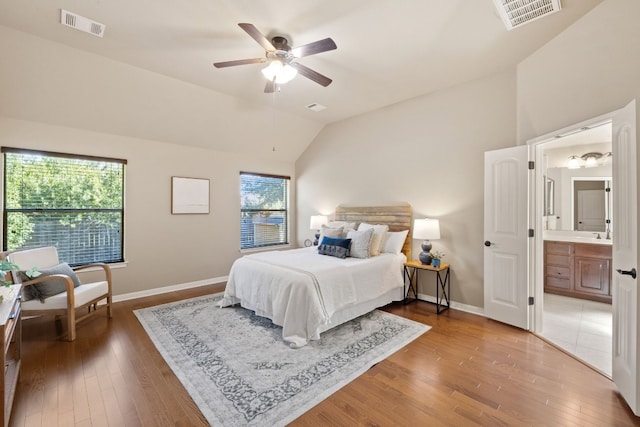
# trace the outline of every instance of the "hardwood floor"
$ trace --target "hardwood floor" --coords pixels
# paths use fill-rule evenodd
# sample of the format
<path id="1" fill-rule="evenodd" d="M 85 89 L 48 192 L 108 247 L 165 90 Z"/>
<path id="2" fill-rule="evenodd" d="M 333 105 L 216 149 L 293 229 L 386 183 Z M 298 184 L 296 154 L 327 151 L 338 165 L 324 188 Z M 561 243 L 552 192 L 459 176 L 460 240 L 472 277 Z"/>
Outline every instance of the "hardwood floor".
<path id="1" fill-rule="evenodd" d="M 625 426 L 640 425 L 640 420 L 631 413 L 611 381 L 529 333 L 477 316 L 451 309 L 436 317 L 434 306 L 424 301 L 405 305 L 391 305 L 386 311 L 431 325 L 431 330 L 395 354 L 374 367 L 293 422 L 294 426 L 409 425 L 502 425 Z M 223 290 L 223 285 L 214 285 L 194 289 L 116 303 L 112 320 L 98 316 L 78 326 L 76 342 L 58 341 L 52 319 L 29 319 L 24 321 L 23 364 L 10 426 L 201 426 L 207 424 L 200 412 L 151 342 L 132 311 L 136 309 Z"/>

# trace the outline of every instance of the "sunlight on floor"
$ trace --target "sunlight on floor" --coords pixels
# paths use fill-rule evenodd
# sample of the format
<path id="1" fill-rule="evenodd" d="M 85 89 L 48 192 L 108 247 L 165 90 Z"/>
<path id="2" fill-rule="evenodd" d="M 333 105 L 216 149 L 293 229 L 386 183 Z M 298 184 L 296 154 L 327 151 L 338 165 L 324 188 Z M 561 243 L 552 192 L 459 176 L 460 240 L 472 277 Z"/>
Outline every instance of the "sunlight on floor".
<path id="1" fill-rule="evenodd" d="M 544 294 L 544 320 L 542 336 L 598 369 L 610 377 L 612 373 L 612 314 L 611 305 L 597 302 L 549 294 Z"/>

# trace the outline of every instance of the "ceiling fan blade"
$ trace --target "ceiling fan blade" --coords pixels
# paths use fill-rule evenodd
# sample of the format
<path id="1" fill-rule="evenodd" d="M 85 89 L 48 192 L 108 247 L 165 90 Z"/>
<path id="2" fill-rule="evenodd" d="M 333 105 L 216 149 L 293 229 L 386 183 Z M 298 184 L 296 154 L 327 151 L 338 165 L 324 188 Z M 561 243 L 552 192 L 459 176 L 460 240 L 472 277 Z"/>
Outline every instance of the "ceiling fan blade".
<path id="1" fill-rule="evenodd" d="M 259 63 L 263 63 L 267 61 L 267 59 L 265 58 L 254 58 L 250 59 L 236 60 L 231 61 L 219 62 L 212 64 L 217 68 L 221 68 L 234 66 L 250 64 Z"/>
<path id="2" fill-rule="evenodd" d="M 272 51 L 277 50 L 268 39 L 253 25 L 249 23 L 239 23 L 238 25 L 267 51 Z"/>
<path id="3" fill-rule="evenodd" d="M 321 85 L 326 87 L 332 83 L 332 79 L 329 78 L 301 64 L 297 63 L 290 63 L 291 66 L 297 69 L 300 74 Z"/>
<path id="4" fill-rule="evenodd" d="M 330 38 L 325 39 L 314 42 L 301 46 L 293 48 L 292 51 L 293 55 L 299 58 L 316 54 L 331 50 L 337 49 L 337 46 L 334 41 Z"/>
<path id="5" fill-rule="evenodd" d="M 264 93 L 273 93 L 276 91 L 276 87 L 275 78 L 272 80 L 268 80 L 265 86 Z"/>

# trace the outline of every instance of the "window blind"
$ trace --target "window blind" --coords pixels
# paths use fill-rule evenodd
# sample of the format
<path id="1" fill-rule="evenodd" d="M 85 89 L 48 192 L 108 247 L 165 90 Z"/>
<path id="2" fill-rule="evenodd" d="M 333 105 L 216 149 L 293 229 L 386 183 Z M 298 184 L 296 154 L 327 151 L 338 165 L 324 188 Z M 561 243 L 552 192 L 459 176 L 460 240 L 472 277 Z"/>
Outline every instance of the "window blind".
<path id="1" fill-rule="evenodd" d="M 289 214 L 289 187 L 290 177 L 241 172 L 240 176 L 241 186 L 241 207 L 240 218 L 241 232 L 240 243 L 241 249 L 245 249 L 279 245 L 288 244 L 289 234 L 288 230 Z"/>
<path id="2" fill-rule="evenodd" d="M 17 149 L 3 147 L 4 161 L 4 198 L 3 247 L 5 251 L 42 246 L 56 246 L 60 260 L 75 265 L 97 262 L 123 262 L 124 201 L 124 184 L 125 160 Z"/>

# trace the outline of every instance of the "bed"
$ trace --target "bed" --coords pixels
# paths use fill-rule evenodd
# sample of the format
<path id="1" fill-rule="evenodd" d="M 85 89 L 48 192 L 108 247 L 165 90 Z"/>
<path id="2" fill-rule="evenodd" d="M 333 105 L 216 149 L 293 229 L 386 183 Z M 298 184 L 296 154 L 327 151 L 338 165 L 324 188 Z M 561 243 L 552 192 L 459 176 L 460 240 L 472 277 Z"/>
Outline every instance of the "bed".
<path id="1" fill-rule="evenodd" d="M 271 251 L 247 255 L 235 261 L 231 269 L 223 298 L 220 302 L 221 308 L 238 304 L 270 320 L 283 328 L 283 339 L 293 347 L 303 347 L 310 340 L 319 339 L 322 332 L 369 312 L 374 309 L 404 298 L 403 264 L 410 256 L 410 248 L 412 213 L 410 205 L 404 203 L 382 206 L 359 206 L 341 205 L 336 208 L 334 223 L 356 224 L 350 235 L 354 244 L 365 235 L 371 235 L 373 240 L 374 231 L 366 232 L 373 224 L 377 235 L 381 225 L 389 228 L 380 241 L 381 253 L 374 256 L 350 256 L 343 258 L 318 254 L 319 250 L 324 251 L 335 247 L 326 245 L 281 251 Z M 336 230 L 322 230 L 328 234 Z"/>

